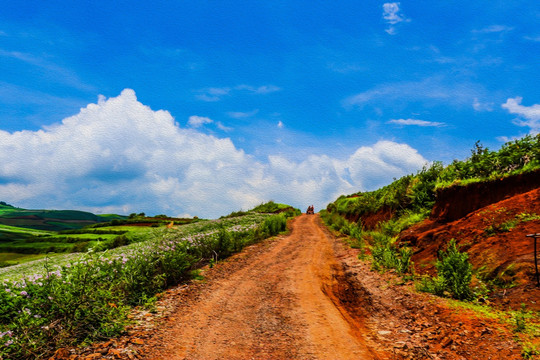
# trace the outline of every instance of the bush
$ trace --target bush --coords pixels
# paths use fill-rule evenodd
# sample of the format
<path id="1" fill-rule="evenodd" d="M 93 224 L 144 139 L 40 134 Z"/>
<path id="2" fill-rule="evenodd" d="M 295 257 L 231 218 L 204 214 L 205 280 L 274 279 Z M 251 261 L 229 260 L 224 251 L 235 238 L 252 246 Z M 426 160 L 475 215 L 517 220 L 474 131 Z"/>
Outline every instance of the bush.
<path id="1" fill-rule="evenodd" d="M 412 251 L 410 248 L 406 247 L 397 248 L 390 237 L 383 235 L 374 237 L 379 239 L 374 241 L 371 251 L 373 259 L 373 264 L 376 269 L 382 268 L 395 269 L 398 273 L 403 274 L 410 272 L 412 263 L 411 264 Z"/>
<path id="2" fill-rule="evenodd" d="M 454 239 L 452 239 L 449 244 L 446 252 L 440 252 L 441 259 L 437 261 L 436 265 L 437 273 L 437 277 L 433 279 L 424 278 L 418 288 L 422 291 L 433 293 L 440 296 L 448 294 L 453 297 L 460 300 L 468 300 L 473 297 L 473 293 L 470 288 L 470 283 L 472 279 L 472 266 L 468 260 L 468 254 L 459 252 Z"/>

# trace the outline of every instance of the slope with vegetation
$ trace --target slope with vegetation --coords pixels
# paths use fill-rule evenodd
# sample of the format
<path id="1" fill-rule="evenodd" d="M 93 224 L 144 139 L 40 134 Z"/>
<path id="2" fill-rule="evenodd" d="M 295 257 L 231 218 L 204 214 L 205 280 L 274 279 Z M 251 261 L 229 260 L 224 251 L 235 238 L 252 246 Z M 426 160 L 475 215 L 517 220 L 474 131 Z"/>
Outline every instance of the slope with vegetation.
<path id="1" fill-rule="evenodd" d="M 540 353 L 540 315 L 538 317 L 540 288 L 536 286 L 532 240 L 525 235 L 540 232 L 540 134 L 508 142 L 497 151 L 491 151 L 477 143 L 468 159 L 461 161 L 455 160 L 448 166 L 435 162 L 413 175 L 405 176 L 378 190 L 342 196 L 328 206 L 321 214 L 331 228 L 348 236 L 352 246 L 361 249 L 360 257 L 369 257 L 372 261 L 372 267 L 379 270 L 391 269 L 407 280 L 413 280 L 419 290 L 455 299 L 494 304 L 515 314 L 519 310 L 521 315 L 507 315 L 517 322 L 528 320 L 527 330 L 537 344 L 529 348 L 529 354 Z"/>

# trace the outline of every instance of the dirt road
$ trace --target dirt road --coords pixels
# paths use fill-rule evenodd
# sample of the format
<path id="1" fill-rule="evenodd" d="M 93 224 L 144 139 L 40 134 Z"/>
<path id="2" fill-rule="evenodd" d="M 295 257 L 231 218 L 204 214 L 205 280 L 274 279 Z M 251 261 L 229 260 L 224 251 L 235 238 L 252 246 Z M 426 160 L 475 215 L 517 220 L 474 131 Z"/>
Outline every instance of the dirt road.
<path id="1" fill-rule="evenodd" d="M 132 312 L 134 323 L 124 336 L 93 345 L 84 349 L 59 350 L 53 360 L 136 359 L 144 360 L 281 359 L 319 359 L 323 360 L 362 359 L 392 360 L 401 359 L 473 360 L 521 359 L 521 350 L 511 324 L 456 305 L 453 301 L 414 291 L 414 283 L 404 280 L 391 271 L 382 273 L 372 270 L 370 261 L 359 261 L 357 249 L 352 249 L 325 229 L 317 215 L 302 215 L 291 222 L 292 233 L 262 241 L 202 272 L 203 279 L 169 289 L 161 295 L 154 312 L 142 308 Z"/>
<path id="2" fill-rule="evenodd" d="M 344 275 L 335 256 L 332 237 L 323 231 L 315 215 L 303 215 L 293 221 L 291 234 L 271 243 L 265 251 L 204 292 L 189 308 L 171 317 L 168 330 L 163 336 L 162 347 L 154 348 L 153 354 L 147 354 L 147 358 L 164 359 L 377 359 L 376 355 L 370 351 L 361 336 L 361 323 L 341 307 L 333 291 L 339 287 L 338 280 Z"/>

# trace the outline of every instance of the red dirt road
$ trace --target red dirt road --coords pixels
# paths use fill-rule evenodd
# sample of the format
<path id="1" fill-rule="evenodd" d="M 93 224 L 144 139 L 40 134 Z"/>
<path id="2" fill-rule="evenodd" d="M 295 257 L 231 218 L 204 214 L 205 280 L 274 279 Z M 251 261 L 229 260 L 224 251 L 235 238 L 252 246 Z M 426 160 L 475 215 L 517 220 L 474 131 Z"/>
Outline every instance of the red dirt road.
<path id="1" fill-rule="evenodd" d="M 332 289 L 336 288 L 338 279 L 344 275 L 333 251 L 333 239 L 318 226 L 318 216 L 303 215 L 295 220 L 291 234 L 271 244 L 269 249 L 245 266 L 239 269 L 200 296 L 199 301 L 183 311 L 171 317 L 170 322 L 174 326 L 164 335 L 163 348 L 154 348 L 154 354 L 147 354 L 147 358 L 164 359 L 374 359 L 378 357 L 368 349 L 361 336 L 360 325 L 341 307 Z"/>

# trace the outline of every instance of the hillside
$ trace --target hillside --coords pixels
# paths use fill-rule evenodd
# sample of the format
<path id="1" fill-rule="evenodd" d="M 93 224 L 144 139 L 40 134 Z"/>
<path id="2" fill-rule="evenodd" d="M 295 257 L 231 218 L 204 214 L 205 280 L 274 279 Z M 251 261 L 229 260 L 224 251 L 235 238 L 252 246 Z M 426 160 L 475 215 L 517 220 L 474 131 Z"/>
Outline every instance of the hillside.
<path id="1" fill-rule="evenodd" d="M 101 251 L 145 240 L 150 236 L 152 229 L 166 226 L 188 224 L 200 220 L 196 218 L 190 219 L 168 217 L 164 215 L 149 217 L 143 213 L 126 216 L 113 214 L 99 215 L 87 212 L 74 210 L 30 210 L 16 207 L 0 201 L 0 268 L 19 264 L 63 253 L 70 253 L 85 252 L 90 249 L 94 251 Z"/>
<path id="2" fill-rule="evenodd" d="M 117 215 L 97 215 L 87 212 L 75 210 L 32 210 L 19 208 L 9 205 L 4 202 L 0 202 L 0 224 L 5 225 L 31 229 L 53 231 L 58 231 L 72 229 L 78 229 L 90 225 L 102 222 L 106 222 L 118 217 Z"/>
<path id="3" fill-rule="evenodd" d="M 471 157 L 462 161 L 455 161 L 446 167 L 436 162 L 414 175 L 408 175 L 380 189 L 370 192 L 361 192 L 341 197 L 329 205 L 322 215 L 332 228 L 350 236 L 353 245 L 370 254 L 376 268 L 392 268 L 401 273 L 436 276 L 437 272 L 436 265 L 454 239 L 459 252 L 464 253 L 472 267 L 471 289 L 462 294 L 464 298 L 474 297 L 517 309 L 524 303 L 531 309 L 540 309 L 537 299 L 540 295 L 535 279 L 533 240 L 525 235 L 540 232 L 540 135 L 535 137 L 529 136 L 504 144 L 499 151 L 490 151 L 477 143 L 471 153 Z"/>

